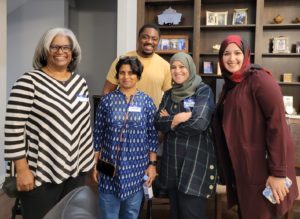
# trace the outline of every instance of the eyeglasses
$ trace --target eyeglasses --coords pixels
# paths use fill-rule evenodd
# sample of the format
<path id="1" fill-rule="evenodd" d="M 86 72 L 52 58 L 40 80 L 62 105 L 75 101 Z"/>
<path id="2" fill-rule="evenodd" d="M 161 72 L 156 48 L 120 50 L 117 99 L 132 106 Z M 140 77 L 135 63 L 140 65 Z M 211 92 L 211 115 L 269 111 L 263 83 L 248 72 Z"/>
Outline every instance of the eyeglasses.
<path id="1" fill-rule="evenodd" d="M 119 60 L 123 60 L 128 59 L 134 61 L 136 61 L 138 58 L 135 56 L 127 56 L 121 55 L 120 57 L 119 55 Z"/>
<path id="2" fill-rule="evenodd" d="M 59 51 L 61 48 L 62 52 L 71 52 L 72 48 L 71 49 L 71 45 L 60 45 L 62 46 L 58 45 L 50 45 L 50 51 L 54 53 Z"/>

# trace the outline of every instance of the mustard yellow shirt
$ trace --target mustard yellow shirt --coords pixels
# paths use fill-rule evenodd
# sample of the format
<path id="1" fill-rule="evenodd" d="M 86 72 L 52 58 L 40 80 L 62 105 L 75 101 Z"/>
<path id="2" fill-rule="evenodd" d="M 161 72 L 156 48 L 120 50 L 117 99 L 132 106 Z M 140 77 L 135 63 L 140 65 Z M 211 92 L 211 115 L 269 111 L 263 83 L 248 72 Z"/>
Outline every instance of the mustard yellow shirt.
<path id="1" fill-rule="evenodd" d="M 153 100 L 157 108 L 158 108 L 162 98 L 163 92 L 171 88 L 171 79 L 170 66 L 168 62 L 158 55 L 154 53 L 152 57 L 146 58 L 139 56 L 136 51 L 132 51 L 125 54 L 131 56 L 136 56 L 140 60 L 144 67 L 144 69 L 141 78 L 137 84 L 137 88 L 142 91 L 149 95 Z M 107 75 L 106 79 L 113 84 L 118 85 L 118 81 L 115 77 L 116 73 L 115 66 L 118 61 L 117 57 L 112 64 Z"/>

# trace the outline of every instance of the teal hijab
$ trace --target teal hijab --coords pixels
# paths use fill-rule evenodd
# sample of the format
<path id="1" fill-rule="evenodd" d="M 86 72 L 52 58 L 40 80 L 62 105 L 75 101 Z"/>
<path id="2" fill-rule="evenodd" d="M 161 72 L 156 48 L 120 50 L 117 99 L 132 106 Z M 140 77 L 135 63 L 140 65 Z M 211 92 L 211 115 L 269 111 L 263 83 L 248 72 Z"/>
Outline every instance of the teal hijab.
<path id="1" fill-rule="evenodd" d="M 202 79 L 196 72 L 196 67 L 193 60 L 191 56 L 185 53 L 176 53 L 176 54 L 172 56 L 170 60 L 170 64 L 172 65 L 174 61 L 178 61 L 182 63 L 187 69 L 189 73 L 189 78 L 182 84 L 176 84 L 173 80 L 172 83 L 171 98 L 173 102 L 178 103 L 188 97 L 192 96 L 195 92 L 196 90 L 199 86 L 202 81 Z"/>

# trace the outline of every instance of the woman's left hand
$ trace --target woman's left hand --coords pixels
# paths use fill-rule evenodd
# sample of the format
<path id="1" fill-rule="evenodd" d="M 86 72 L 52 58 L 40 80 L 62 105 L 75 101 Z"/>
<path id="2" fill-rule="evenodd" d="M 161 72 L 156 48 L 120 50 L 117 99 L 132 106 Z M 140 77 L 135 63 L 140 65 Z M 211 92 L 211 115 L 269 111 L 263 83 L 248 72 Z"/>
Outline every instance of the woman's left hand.
<path id="1" fill-rule="evenodd" d="M 156 169 L 156 167 L 152 165 L 149 165 L 146 171 L 146 175 L 148 176 L 148 180 L 145 182 L 147 186 L 151 186 L 153 181 L 155 180 L 157 174 Z"/>
<path id="2" fill-rule="evenodd" d="M 266 186 L 270 186 L 272 190 L 273 194 L 274 197 L 278 205 L 279 204 L 284 200 L 284 199 L 289 192 L 289 190 L 285 185 L 285 178 L 276 177 L 272 176 L 269 176 L 266 183 Z"/>

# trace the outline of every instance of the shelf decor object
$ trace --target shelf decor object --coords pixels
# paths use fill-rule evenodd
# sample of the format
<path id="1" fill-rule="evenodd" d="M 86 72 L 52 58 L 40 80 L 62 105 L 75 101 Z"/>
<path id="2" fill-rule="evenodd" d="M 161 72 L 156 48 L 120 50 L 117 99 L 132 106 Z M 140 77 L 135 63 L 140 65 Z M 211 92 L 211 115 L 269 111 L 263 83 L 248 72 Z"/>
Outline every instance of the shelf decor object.
<path id="1" fill-rule="evenodd" d="M 273 40 L 273 53 L 290 53 L 289 48 L 288 41 L 288 37 L 281 36 L 279 37 L 274 37 Z"/>
<path id="2" fill-rule="evenodd" d="M 215 53 L 219 53 L 220 47 L 222 45 L 218 44 L 214 44 L 212 47 L 213 52 Z"/>
<path id="3" fill-rule="evenodd" d="M 296 42 L 296 53 L 300 54 L 300 41 L 298 42 Z"/>
<path id="4" fill-rule="evenodd" d="M 169 7 L 168 9 L 164 10 L 162 14 L 158 15 L 157 14 L 158 20 L 158 24 L 161 25 L 178 25 L 181 21 L 182 14 L 181 13 L 177 13 L 173 8 Z"/>
<path id="5" fill-rule="evenodd" d="M 228 11 L 218 12 L 206 11 L 206 25 L 227 25 L 227 21 Z"/>
<path id="6" fill-rule="evenodd" d="M 280 15 L 277 15 L 273 20 L 275 24 L 279 24 L 283 22 L 284 18 Z"/>
<path id="7" fill-rule="evenodd" d="M 294 113 L 295 111 L 294 107 L 293 106 L 293 96 L 283 96 L 283 100 L 286 113 L 289 114 L 289 115 Z"/>
<path id="8" fill-rule="evenodd" d="M 283 82 L 292 82 L 292 73 L 284 73 L 283 76 Z"/>
<path id="9" fill-rule="evenodd" d="M 300 23 L 300 16 L 297 16 L 295 19 L 294 23 Z"/>
<path id="10" fill-rule="evenodd" d="M 243 24 L 247 24 L 247 14 L 248 8 L 244 8 L 242 9 L 234 9 L 233 16 L 232 24 L 235 25 Z"/>
<path id="11" fill-rule="evenodd" d="M 203 64 L 203 73 L 206 74 L 212 74 L 213 72 L 213 62 L 209 61 L 204 61 Z"/>
<path id="12" fill-rule="evenodd" d="M 179 52 L 183 52 L 188 53 L 188 35 L 161 35 L 158 47 L 156 52 L 160 54 L 173 54 Z"/>

